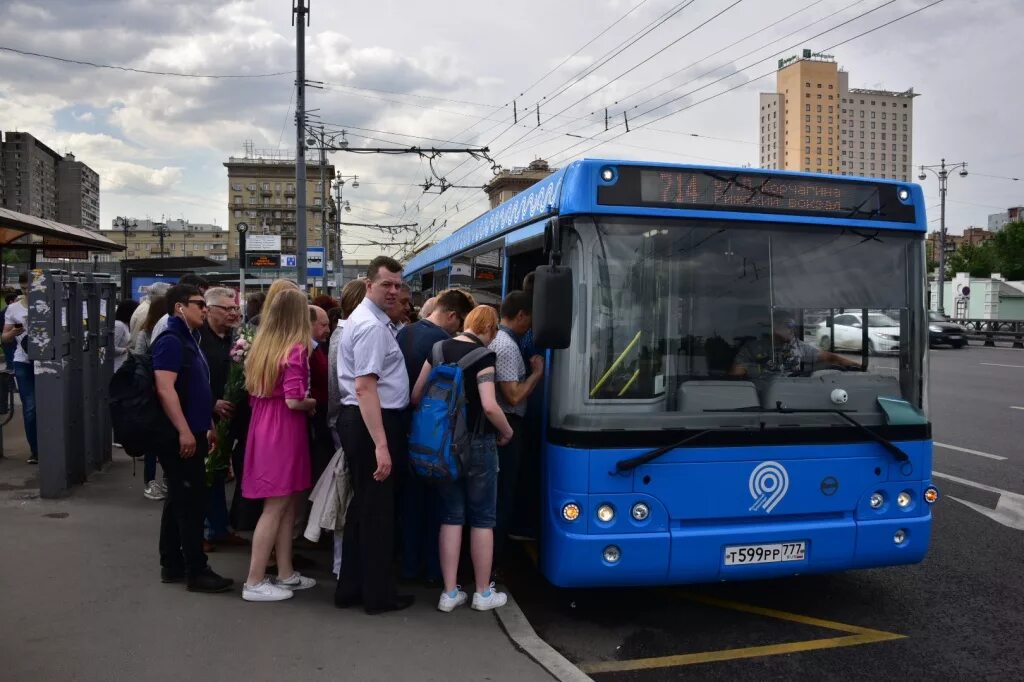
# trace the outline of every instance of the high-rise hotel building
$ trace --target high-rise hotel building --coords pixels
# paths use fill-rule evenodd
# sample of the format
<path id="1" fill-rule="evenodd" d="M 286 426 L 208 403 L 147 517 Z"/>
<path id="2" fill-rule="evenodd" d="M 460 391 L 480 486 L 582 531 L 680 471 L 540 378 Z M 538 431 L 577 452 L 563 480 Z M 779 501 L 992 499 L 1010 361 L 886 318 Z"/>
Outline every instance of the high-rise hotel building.
<path id="1" fill-rule="evenodd" d="M 912 180 L 913 101 L 916 96 L 912 88 L 902 92 L 848 88 L 849 73 L 839 69 L 834 57 L 804 50 L 802 55 L 780 60 L 777 75 L 777 92 L 760 94 L 760 167 L 765 168 L 806 171 L 830 174 L 875 177 L 908 181 Z"/>

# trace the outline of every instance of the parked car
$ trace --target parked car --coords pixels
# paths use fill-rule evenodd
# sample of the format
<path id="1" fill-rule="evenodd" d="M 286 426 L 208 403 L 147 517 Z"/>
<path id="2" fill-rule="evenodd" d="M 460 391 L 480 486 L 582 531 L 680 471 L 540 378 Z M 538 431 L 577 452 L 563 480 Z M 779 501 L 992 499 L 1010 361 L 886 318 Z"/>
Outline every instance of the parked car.
<path id="1" fill-rule="evenodd" d="M 862 314 L 858 312 L 836 314 L 831 330 L 827 318 L 817 325 L 817 336 L 819 347 L 825 350 L 833 348 L 832 336 L 834 333 L 834 349 L 838 351 L 861 351 L 863 346 L 863 333 Z M 868 312 L 868 351 L 873 354 L 899 352 L 900 327 L 899 322 L 882 313 Z"/>
<path id="2" fill-rule="evenodd" d="M 946 316 L 934 311 L 929 311 L 929 345 L 933 346 L 945 344 L 951 345 L 954 348 L 961 348 L 967 344 L 966 331 L 963 327 L 958 324 L 951 322 Z"/>

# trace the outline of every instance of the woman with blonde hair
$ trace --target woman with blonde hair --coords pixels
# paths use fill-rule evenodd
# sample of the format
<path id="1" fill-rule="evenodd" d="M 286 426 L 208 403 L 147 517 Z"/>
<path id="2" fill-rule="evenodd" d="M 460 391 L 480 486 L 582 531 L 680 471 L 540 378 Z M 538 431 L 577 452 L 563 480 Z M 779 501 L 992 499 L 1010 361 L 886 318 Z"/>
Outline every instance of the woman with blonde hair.
<path id="1" fill-rule="evenodd" d="M 305 295 L 295 287 L 282 287 L 264 309 L 258 331 L 245 363 L 246 385 L 252 409 L 252 418 L 247 439 L 241 495 L 250 499 L 264 499 L 264 506 L 253 536 L 249 573 L 241 596 L 248 601 L 277 601 L 291 598 L 292 590 L 312 587 L 316 582 L 294 571 L 292 560 L 292 532 L 302 492 L 312 487 L 306 416 L 315 411 L 316 401 L 307 397 L 309 378 L 308 358 L 311 344 L 310 316 Z M 276 553 L 278 576 L 273 581 L 265 575 L 272 548 Z"/>
<path id="2" fill-rule="evenodd" d="M 498 459 L 497 446 L 508 444 L 514 432 L 496 399 L 495 382 L 496 357 L 493 351 L 488 351 L 463 370 L 467 411 L 467 427 L 473 435 L 465 471 L 459 480 L 444 483 L 437 487 L 443 509 L 439 543 L 439 550 L 444 586 L 438 605 L 439 610 L 449 612 L 468 601 L 468 596 L 456 583 L 464 523 L 468 522 L 471 528 L 470 539 L 476 589 L 470 607 L 476 610 L 489 610 L 505 605 L 508 596 L 496 590 L 490 580 L 493 558 L 497 495 Z M 476 349 L 487 348 L 498 332 L 498 315 L 491 306 L 481 305 L 473 309 L 465 319 L 463 332 L 451 339 L 437 342 L 445 363 L 457 363 Z M 412 391 L 412 402 L 418 405 L 424 394 L 432 367 L 427 359 Z"/>

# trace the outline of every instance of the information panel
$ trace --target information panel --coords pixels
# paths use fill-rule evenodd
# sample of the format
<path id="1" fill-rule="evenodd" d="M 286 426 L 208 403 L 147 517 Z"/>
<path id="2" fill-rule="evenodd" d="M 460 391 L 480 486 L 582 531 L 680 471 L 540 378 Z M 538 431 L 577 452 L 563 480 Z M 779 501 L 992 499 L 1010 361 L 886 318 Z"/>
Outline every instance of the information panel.
<path id="1" fill-rule="evenodd" d="M 246 253 L 246 268 L 281 268 L 281 255 L 277 253 Z"/>
<path id="2" fill-rule="evenodd" d="M 783 175 L 695 169 L 666 169 L 635 167 L 620 167 L 618 180 L 615 185 L 598 187 L 598 203 L 605 205 L 622 205 L 793 214 L 881 221 L 915 222 L 914 207 L 900 200 L 898 185 L 836 179 L 806 178 Z"/>

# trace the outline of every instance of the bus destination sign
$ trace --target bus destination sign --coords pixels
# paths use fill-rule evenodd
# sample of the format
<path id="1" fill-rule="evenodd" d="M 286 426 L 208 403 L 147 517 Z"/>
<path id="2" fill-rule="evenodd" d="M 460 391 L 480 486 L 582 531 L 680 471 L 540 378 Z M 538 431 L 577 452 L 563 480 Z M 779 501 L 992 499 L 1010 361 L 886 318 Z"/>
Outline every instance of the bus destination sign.
<path id="1" fill-rule="evenodd" d="M 706 169 L 665 169 L 634 167 L 621 167 L 618 182 L 611 186 L 599 187 L 598 202 L 604 204 L 699 209 L 761 213 L 779 213 L 878 221 L 915 222 L 914 207 L 899 200 L 897 186 L 890 184 L 800 177 L 789 175 L 766 174 Z"/>

